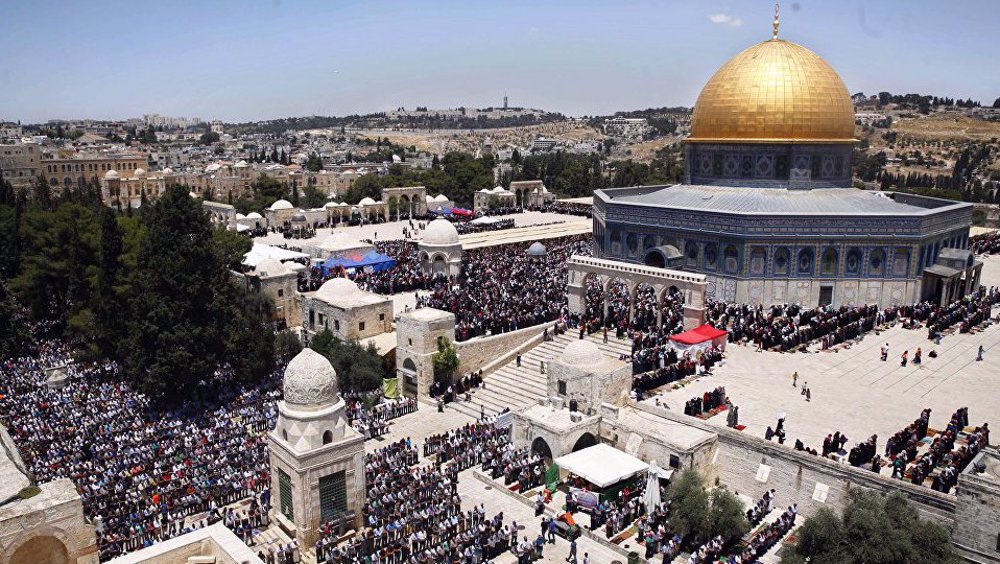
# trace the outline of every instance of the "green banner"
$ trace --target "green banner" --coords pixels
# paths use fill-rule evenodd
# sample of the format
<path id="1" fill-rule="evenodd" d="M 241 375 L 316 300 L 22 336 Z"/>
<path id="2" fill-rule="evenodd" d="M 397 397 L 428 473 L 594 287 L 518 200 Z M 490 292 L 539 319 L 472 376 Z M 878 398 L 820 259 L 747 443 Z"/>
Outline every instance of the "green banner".
<path id="1" fill-rule="evenodd" d="M 547 468 L 545 475 L 545 479 L 546 489 L 551 492 L 555 492 L 560 480 L 560 472 L 557 464 L 554 463 Z"/>
<path id="2" fill-rule="evenodd" d="M 400 397 L 400 395 L 397 378 L 387 378 L 383 380 L 383 393 L 386 398 L 392 399 L 396 399 Z"/>

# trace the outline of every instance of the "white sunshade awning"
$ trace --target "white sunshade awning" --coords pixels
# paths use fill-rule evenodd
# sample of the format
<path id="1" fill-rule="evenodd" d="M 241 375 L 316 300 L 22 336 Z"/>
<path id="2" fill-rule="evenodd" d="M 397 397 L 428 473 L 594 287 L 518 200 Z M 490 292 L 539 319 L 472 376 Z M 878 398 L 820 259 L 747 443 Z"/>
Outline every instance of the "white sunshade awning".
<path id="1" fill-rule="evenodd" d="M 244 257 L 243 264 L 254 268 L 260 262 L 266 259 L 271 258 L 280 261 L 294 260 L 308 257 L 310 255 L 264 244 L 254 244 L 251 250 Z"/>
<path id="2" fill-rule="evenodd" d="M 632 477 L 648 469 L 649 465 L 640 459 L 605 444 L 601 443 L 553 460 L 558 466 L 584 479 L 598 487 L 604 488 Z"/>

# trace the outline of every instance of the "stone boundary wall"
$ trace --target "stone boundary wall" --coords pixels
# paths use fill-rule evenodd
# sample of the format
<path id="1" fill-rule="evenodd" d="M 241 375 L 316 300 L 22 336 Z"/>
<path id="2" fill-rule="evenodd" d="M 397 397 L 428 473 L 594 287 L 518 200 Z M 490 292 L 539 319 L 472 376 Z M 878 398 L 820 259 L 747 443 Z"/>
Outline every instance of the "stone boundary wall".
<path id="1" fill-rule="evenodd" d="M 719 481 L 730 489 L 758 500 L 766 490 L 775 488 L 779 507 L 797 503 L 801 514 L 810 515 L 825 505 L 838 512 L 845 506 L 848 492 L 853 488 L 865 488 L 887 493 L 896 490 L 905 494 L 918 510 L 922 518 L 932 520 L 952 529 L 955 521 L 957 501 L 955 497 L 904 481 L 891 479 L 887 474 L 878 474 L 828 459 L 795 451 L 791 448 L 724 427 L 716 427 L 692 417 L 684 416 L 662 408 L 643 404 L 633 404 L 635 408 L 674 421 L 718 434 L 718 451 L 711 461 Z M 814 500 L 817 484 L 828 486 L 825 502 Z M 756 479 L 762 464 L 771 468 L 765 482 Z"/>
<path id="2" fill-rule="evenodd" d="M 455 343 L 460 359 L 460 364 L 456 377 L 461 377 L 475 371 L 483 369 L 484 375 L 492 372 L 514 359 L 518 353 L 528 350 L 541 343 L 545 328 L 553 326 L 555 322 L 546 322 L 538 325 L 486 337 L 478 337 L 465 341 Z"/>

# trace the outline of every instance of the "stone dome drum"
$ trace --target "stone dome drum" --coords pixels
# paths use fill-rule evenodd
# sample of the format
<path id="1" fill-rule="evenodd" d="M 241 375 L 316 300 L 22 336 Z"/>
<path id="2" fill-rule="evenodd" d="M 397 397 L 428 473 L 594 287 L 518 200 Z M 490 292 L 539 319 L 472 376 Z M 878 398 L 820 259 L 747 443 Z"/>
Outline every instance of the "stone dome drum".
<path id="1" fill-rule="evenodd" d="M 284 401 L 289 405 L 295 407 L 320 408 L 332 405 L 339 401 L 339 395 L 336 372 L 329 360 L 322 355 L 309 348 L 305 348 L 291 360 L 285 370 L 283 382 Z"/>
<path id="2" fill-rule="evenodd" d="M 850 94 L 836 71 L 825 61 L 807 48 L 784 40 L 772 39 L 748 48 L 728 61 L 710 78 L 697 99 L 691 121 L 691 132 L 688 142 L 698 143 L 854 143 L 855 116 Z"/>
<path id="3" fill-rule="evenodd" d="M 432 245 L 453 245 L 459 243 L 459 235 L 457 230 L 453 224 L 447 220 L 442 218 L 438 218 L 429 223 L 424 232 L 422 242 L 423 244 Z"/>
<path id="4" fill-rule="evenodd" d="M 564 349 L 560 357 L 561 362 L 568 365 L 580 368 L 590 368 L 598 366 L 604 362 L 604 357 L 596 344 L 591 341 L 585 340 L 575 340 Z"/>

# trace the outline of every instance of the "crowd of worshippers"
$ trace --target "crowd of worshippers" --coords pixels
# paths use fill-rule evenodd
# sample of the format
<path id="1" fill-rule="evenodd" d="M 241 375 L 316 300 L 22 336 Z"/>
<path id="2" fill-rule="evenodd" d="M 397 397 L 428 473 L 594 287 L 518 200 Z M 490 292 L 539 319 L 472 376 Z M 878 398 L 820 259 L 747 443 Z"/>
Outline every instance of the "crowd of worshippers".
<path id="1" fill-rule="evenodd" d="M 566 509 L 569 513 L 583 512 L 588 514 L 590 518 L 590 530 L 595 531 L 599 530 L 603 527 L 607 538 L 612 539 L 620 532 L 631 526 L 638 518 L 647 512 L 643 500 L 646 485 L 644 479 L 637 479 L 624 487 L 611 499 L 598 499 L 598 503 L 591 505 L 586 505 L 576 499 L 576 494 L 567 496 Z M 586 481 L 579 477 L 571 475 L 566 481 L 567 485 L 582 492 L 588 491 L 592 487 Z"/>
<path id="2" fill-rule="evenodd" d="M 975 254 L 1000 254 L 1000 231 L 992 231 L 990 232 L 973 236 L 969 238 L 969 249 Z"/>
<path id="3" fill-rule="evenodd" d="M 504 525 L 502 513 L 488 519 L 483 505 L 462 512 L 458 488 L 458 473 L 461 469 L 458 459 L 441 456 L 453 447 L 461 445 L 468 451 L 494 452 L 503 443 L 509 443 L 509 430 L 496 428 L 492 422 L 470 425 L 431 438 L 423 446 L 425 454 L 437 458 L 434 463 L 420 466 L 419 449 L 407 438 L 365 455 L 367 498 L 364 513 L 366 526 L 358 535 L 345 542 L 340 542 L 340 530 L 334 524 L 324 524 L 315 547 L 318 562 L 334 563 L 375 562 L 388 563 L 485 562 L 517 546 L 517 524 Z"/>
<path id="4" fill-rule="evenodd" d="M 497 441 L 485 447 L 486 452 L 483 457 L 482 470 L 494 480 L 499 480 L 502 476 L 504 484 L 508 486 L 517 483 L 519 492 L 525 492 L 542 485 L 544 481 L 545 463 L 540 454 L 530 452 L 527 448 L 515 449 L 507 434 L 507 441 Z"/>
<path id="5" fill-rule="evenodd" d="M 434 455 L 438 466 L 451 461 L 453 467 L 463 470 L 483 463 L 487 454 L 497 449 L 501 449 L 511 441 L 510 427 L 499 427 L 494 424 L 495 418 L 487 418 L 481 422 L 471 423 L 444 433 L 429 436 L 425 441 L 423 448 L 423 454 L 426 459 Z"/>
<path id="6" fill-rule="evenodd" d="M 713 390 L 704 392 L 701 396 L 697 396 L 689 400 L 685 403 L 684 414 L 697 417 L 705 413 L 713 411 L 715 409 L 727 404 L 727 396 L 724 386 L 719 386 Z"/>
<path id="7" fill-rule="evenodd" d="M 989 320 L 992 307 L 1000 302 L 1000 289 L 993 287 L 987 290 L 977 292 L 970 296 L 964 297 L 945 306 L 933 308 L 926 315 L 925 323 L 928 329 L 928 339 L 936 340 L 940 333 L 958 324 L 960 333 L 968 333 L 975 327 Z"/>
<path id="8" fill-rule="evenodd" d="M 592 204 L 588 203 L 552 202 L 544 205 L 534 206 L 527 206 L 525 209 L 529 211 L 533 211 L 562 214 L 563 215 L 575 215 L 579 216 L 592 217 L 593 209 Z"/>
<path id="9" fill-rule="evenodd" d="M 373 394 L 367 394 L 367 398 L 357 395 L 352 397 L 347 394 L 342 394 L 345 400 L 347 416 L 353 428 L 362 434 L 366 440 L 376 438 L 388 433 L 391 420 L 413 412 L 417 410 L 417 402 L 414 398 L 404 397 L 392 399 L 381 399 L 381 390 Z"/>
<path id="10" fill-rule="evenodd" d="M 669 520 L 671 512 L 671 501 L 665 501 L 652 508 L 647 508 L 646 515 L 636 522 L 637 533 L 636 538 L 640 539 L 645 549 L 645 557 L 648 561 L 658 554 L 662 556 L 664 563 L 671 562 L 680 552 L 682 536 L 670 530 Z"/>
<path id="11" fill-rule="evenodd" d="M 69 383 L 61 389 L 46 388 L 44 367 L 70 362 L 65 346 L 43 343 L 40 355 L 3 361 L 4 380 L 0 381 L 0 414 L 30 471 L 41 484 L 59 478 L 71 478 L 81 493 L 84 513 L 98 527 L 98 550 L 104 560 L 221 520 L 225 505 L 260 494 L 270 484 L 265 432 L 274 426 L 276 415 L 274 402 L 279 395 L 279 372 L 253 386 L 239 384 L 229 371 L 217 371 L 218 399 L 213 402 L 192 402 L 168 411 L 156 411 L 144 395 L 137 393 L 121 380 L 118 365 L 109 362 L 90 366 L 68 365 Z M 265 495 L 259 505 L 266 507 L 270 499 Z M 188 519 L 203 513 L 205 518 Z"/>
<path id="12" fill-rule="evenodd" d="M 876 305 L 804 308 L 796 304 L 773 305 L 768 307 L 762 305 L 734 304 L 712 301 L 706 307 L 706 318 L 713 326 L 727 330 L 729 342 L 752 343 L 760 350 L 776 350 L 785 352 L 818 339 L 827 347 L 856 337 L 877 327 L 895 320 L 897 315 L 896 308 L 879 309 Z"/>
<path id="13" fill-rule="evenodd" d="M 514 218 L 506 218 L 495 221 L 477 223 L 461 221 L 456 221 L 452 223 L 460 235 L 497 231 L 515 228 L 516 226 Z"/>
<path id="14" fill-rule="evenodd" d="M 451 312 L 456 316 L 455 336 L 457 340 L 462 341 L 482 335 L 503 333 L 555 320 L 566 314 L 567 259 L 574 254 L 589 255 L 592 243 L 589 235 L 583 234 L 549 240 L 548 251 L 544 257 L 530 257 L 525 254 L 527 243 L 515 243 L 469 250 L 464 253 L 461 275 L 450 279 L 440 275 L 435 278 L 429 295 L 417 297 L 418 307 L 430 307 Z"/>
<path id="15" fill-rule="evenodd" d="M 853 466 L 860 467 L 871 464 L 874 470 L 875 465 L 881 466 L 881 459 L 877 453 L 877 446 L 878 436 L 874 434 L 865 441 L 860 442 L 853 447 L 848 454 L 848 463 Z"/>
<path id="16" fill-rule="evenodd" d="M 452 382 L 445 379 L 435 379 L 429 388 L 429 396 L 438 400 L 438 411 L 443 411 L 443 406 L 454 401 L 459 401 L 464 398 L 467 401 L 471 401 L 471 397 L 470 392 L 474 389 L 484 386 L 483 371 L 480 370 L 464 376 Z"/>
<path id="17" fill-rule="evenodd" d="M 758 526 L 767 514 L 771 512 L 774 508 L 776 490 L 772 489 L 764 492 L 761 498 L 751 508 L 747 509 L 745 516 L 750 525 L 751 529 Z"/>
<path id="18" fill-rule="evenodd" d="M 710 374 L 714 365 L 723 359 L 725 353 L 720 349 L 713 347 L 702 351 L 699 356 L 687 352 L 675 362 L 666 365 L 648 372 L 638 373 L 633 376 L 633 389 L 639 394 L 697 374 Z"/>
<path id="19" fill-rule="evenodd" d="M 269 504 L 269 466 L 265 434 L 276 423 L 276 401 L 280 399 L 282 366 L 254 385 L 240 384 L 227 368 L 214 374 L 213 400 L 192 401 L 166 411 L 157 408 L 122 380 L 118 365 L 108 362 L 89 365 L 71 364 L 70 349 L 60 341 L 38 340 L 34 355 L 4 360 L 0 366 L 5 377 L 0 382 L 0 418 L 9 431 L 25 463 L 41 484 L 59 478 L 70 478 L 81 493 L 85 516 L 96 524 L 100 557 L 105 560 L 222 520 L 226 506 L 245 499 L 255 499 L 260 514 L 266 515 Z M 66 365 L 68 384 L 59 390 L 47 388 L 45 368 Z M 372 417 L 355 406 L 353 424 Z M 397 404 L 385 409 L 391 414 L 406 409 Z"/>

